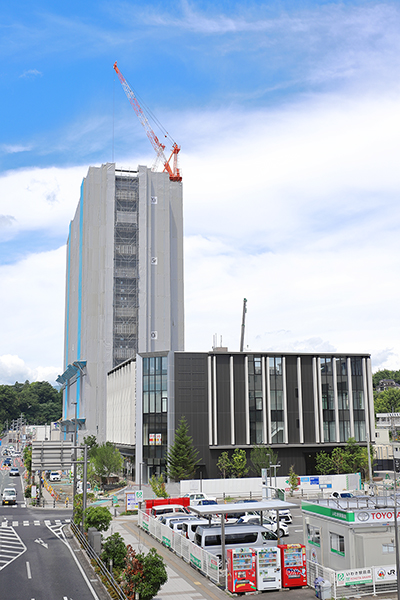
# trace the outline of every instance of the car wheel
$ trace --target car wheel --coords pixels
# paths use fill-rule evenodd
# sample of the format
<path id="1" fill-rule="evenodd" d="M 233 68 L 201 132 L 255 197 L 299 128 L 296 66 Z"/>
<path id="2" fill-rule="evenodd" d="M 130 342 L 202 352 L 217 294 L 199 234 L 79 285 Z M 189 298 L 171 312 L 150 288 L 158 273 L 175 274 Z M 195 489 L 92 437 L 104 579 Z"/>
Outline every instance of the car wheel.
<path id="1" fill-rule="evenodd" d="M 285 534 L 283 529 L 279 528 L 279 535 L 280 539 L 282 536 L 283 538 Z"/>

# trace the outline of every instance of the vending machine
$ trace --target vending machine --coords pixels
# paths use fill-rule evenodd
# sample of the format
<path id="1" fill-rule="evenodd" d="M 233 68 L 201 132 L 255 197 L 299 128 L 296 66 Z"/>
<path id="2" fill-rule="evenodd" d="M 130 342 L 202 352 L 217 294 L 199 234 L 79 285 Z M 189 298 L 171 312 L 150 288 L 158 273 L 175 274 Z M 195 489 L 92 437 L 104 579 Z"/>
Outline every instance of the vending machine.
<path id="1" fill-rule="evenodd" d="M 228 590 L 233 593 L 247 592 L 256 590 L 256 566 L 255 551 L 251 548 L 238 548 L 236 549 L 228 549 L 227 552 L 228 580 Z"/>
<path id="2" fill-rule="evenodd" d="M 262 590 L 281 589 L 281 553 L 279 547 L 269 547 L 271 548 L 264 547 L 264 548 L 255 548 L 256 556 L 256 573 L 257 589 Z"/>
<path id="3" fill-rule="evenodd" d="M 281 553 L 282 587 L 299 587 L 307 585 L 306 549 L 304 545 L 300 544 L 288 544 L 286 545 L 279 545 Z"/>

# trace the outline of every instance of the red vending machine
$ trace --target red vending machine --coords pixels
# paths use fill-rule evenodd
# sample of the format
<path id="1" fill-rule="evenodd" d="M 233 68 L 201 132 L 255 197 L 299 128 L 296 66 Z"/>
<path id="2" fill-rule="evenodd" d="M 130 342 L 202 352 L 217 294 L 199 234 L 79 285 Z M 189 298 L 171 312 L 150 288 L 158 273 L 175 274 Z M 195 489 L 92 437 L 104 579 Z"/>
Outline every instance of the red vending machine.
<path id="1" fill-rule="evenodd" d="M 238 548 L 236 549 L 227 549 L 227 556 L 228 578 L 228 590 L 233 593 L 237 593 L 253 591 L 257 590 L 256 581 L 256 562 L 255 553 L 252 548 Z"/>
<path id="2" fill-rule="evenodd" d="M 305 545 L 300 544 L 288 544 L 279 546 L 281 553 L 282 587 L 299 587 L 307 585 L 307 576 L 306 553 Z"/>

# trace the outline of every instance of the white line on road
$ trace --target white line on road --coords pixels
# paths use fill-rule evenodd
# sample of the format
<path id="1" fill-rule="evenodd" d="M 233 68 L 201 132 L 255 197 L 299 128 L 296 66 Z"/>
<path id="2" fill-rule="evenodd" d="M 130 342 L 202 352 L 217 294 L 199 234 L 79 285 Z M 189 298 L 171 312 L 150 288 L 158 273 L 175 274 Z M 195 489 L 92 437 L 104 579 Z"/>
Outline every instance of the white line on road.
<path id="1" fill-rule="evenodd" d="M 32 579 L 31 571 L 30 566 L 30 564 L 27 560 L 26 565 L 27 571 L 27 575 L 28 579 Z"/>
<path id="2" fill-rule="evenodd" d="M 299 529 L 301 530 L 295 530 L 295 532 L 303 532 L 303 529 Z"/>

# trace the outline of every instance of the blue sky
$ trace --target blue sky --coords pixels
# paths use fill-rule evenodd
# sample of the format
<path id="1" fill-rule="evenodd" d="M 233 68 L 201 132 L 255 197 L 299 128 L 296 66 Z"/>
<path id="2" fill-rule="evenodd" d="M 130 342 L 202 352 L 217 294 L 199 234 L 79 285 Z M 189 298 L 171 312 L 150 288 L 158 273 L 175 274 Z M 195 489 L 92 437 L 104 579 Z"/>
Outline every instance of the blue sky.
<path id="1" fill-rule="evenodd" d="M 53 378 L 62 370 L 65 261 L 65 240 L 76 208 L 80 183 L 89 166 L 114 160 L 121 165 L 153 164 L 153 151 L 112 69 L 115 60 L 128 81 L 182 147 L 185 229 L 186 348 L 192 350 L 209 350 L 216 332 L 233 351 L 239 347 L 242 298 L 248 298 L 246 344 L 252 350 L 371 352 L 375 367 L 399 368 L 400 351 L 398 313 L 399 297 L 399 143 L 400 2 L 273 1 L 269 2 L 42 2 L 3 5 L 0 21 L 0 102 L 2 118 L 0 138 L 0 383 Z"/>

